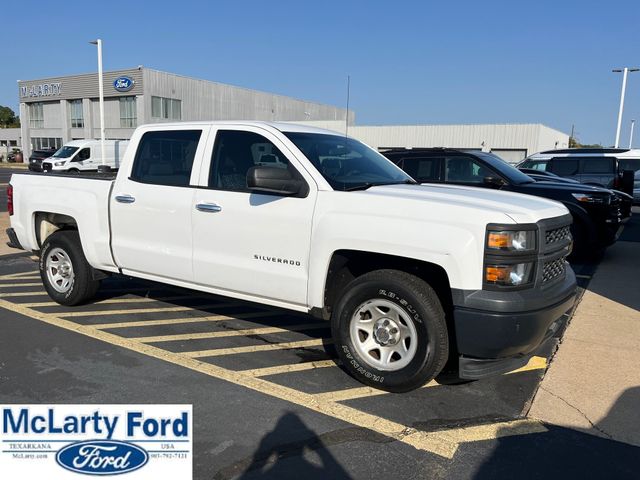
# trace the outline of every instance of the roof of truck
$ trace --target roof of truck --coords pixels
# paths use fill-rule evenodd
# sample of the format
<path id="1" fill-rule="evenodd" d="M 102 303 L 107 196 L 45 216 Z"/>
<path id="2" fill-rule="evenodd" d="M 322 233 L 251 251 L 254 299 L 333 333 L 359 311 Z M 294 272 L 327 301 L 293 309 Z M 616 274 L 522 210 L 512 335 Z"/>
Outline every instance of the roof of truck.
<path id="1" fill-rule="evenodd" d="M 220 125 L 238 125 L 260 127 L 270 127 L 283 132 L 292 132 L 315 133 L 335 135 L 343 135 L 343 133 L 311 126 L 285 122 L 250 121 L 234 120 L 232 121 L 189 121 L 165 123 L 144 124 L 140 127 L 160 127 L 164 128 L 171 127 L 183 127 L 186 125 L 213 126 Z"/>

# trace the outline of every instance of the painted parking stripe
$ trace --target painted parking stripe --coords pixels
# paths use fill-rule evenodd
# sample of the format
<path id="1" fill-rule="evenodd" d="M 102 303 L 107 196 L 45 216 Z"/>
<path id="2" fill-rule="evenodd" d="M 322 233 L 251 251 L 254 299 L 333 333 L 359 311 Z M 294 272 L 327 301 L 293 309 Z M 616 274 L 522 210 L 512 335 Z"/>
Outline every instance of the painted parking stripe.
<path id="1" fill-rule="evenodd" d="M 273 316 L 275 312 L 254 312 L 256 313 L 236 314 L 232 316 L 222 315 L 216 315 L 199 317 L 177 318 L 156 320 L 140 321 L 119 322 L 96 324 L 90 325 L 94 328 L 101 329 L 116 329 L 132 327 L 141 327 L 176 324 L 182 324 L 206 322 L 214 322 L 227 320 L 248 319 L 252 318 Z"/>
<path id="2" fill-rule="evenodd" d="M 314 396 L 324 400 L 331 399 L 334 401 L 342 401 L 387 394 L 389 392 L 369 387 L 354 387 L 356 388 L 321 393 Z M 511 374 L 540 369 L 545 369 L 547 365 L 545 357 L 533 356 L 526 365 L 507 374 Z M 419 388 L 427 388 L 439 385 L 436 381 L 432 381 Z"/>
<path id="3" fill-rule="evenodd" d="M 128 314 L 170 312 L 197 311 L 199 309 L 222 308 L 234 307 L 241 306 L 237 303 L 222 303 L 218 302 L 209 304 L 189 306 L 161 307 L 134 309 L 127 309 L 111 310 L 89 311 L 69 312 L 57 313 L 61 317 L 68 318 L 98 316 Z"/>
<path id="4" fill-rule="evenodd" d="M 482 440 L 513 435 L 544 432 L 546 428 L 539 422 L 534 420 L 520 420 L 476 427 L 470 427 L 433 432 L 419 431 L 411 427 L 332 401 L 322 401 L 313 395 L 267 381 L 261 378 L 226 369 L 209 363 L 203 362 L 182 353 L 169 352 L 160 348 L 67 320 L 0 299 L 0 307 L 52 325 L 162 360 L 272 396 L 354 425 L 376 432 L 412 446 L 451 459 L 454 455 L 460 442 Z"/>
<path id="5" fill-rule="evenodd" d="M 36 283 L 14 283 L 0 284 L 0 287 L 5 288 L 26 287 L 33 287 L 38 286 L 42 287 L 43 286 L 42 282 L 38 282 Z M 11 280 L 15 280 L 17 279 L 13 279 Z"/>
<path id="6" fill-rule="evenodd" d="M 242 370 L 241 373 L 255 377 L 261 377 L 286 373 L 304 371 L 322 368 L 334 367 L 339 366 L 341 362 L 337 360 L 329 360 L 313 361 L 293 364 L 279 365 L 271 367 L 257 368 L 256 369 Z"/>
<path id="7" fill-rule="evenodd" d="M 152 292 L 173 290 L 170 287 L 166 288 L 151 288 L 147 287 L 125 288 L 120 288 L 112 289 L 103 287 L 100 291 L 101 293 L 110 294 L 125 294 L 139 292 L 148 292 L 149 294 Z M 4 292 L 0 293 L 0 298 L 9 297 L 38 296 L 47 295 L 46 290 L 42 289 L 40 290 L 25 292 Z M 38 283 L 34 286 L 42 286 L 42 283 Z M 0 287 L 4 287 L 7 285 L 0 285 Z M 21 287 L 25 285 L 17 285 Z"/>
<path id="8" fill-rule="evenodd" d="M 244 353 L 248 353 L 286 349 L 301 348 L 325 345 L 332 343 L 330 340 L 322 339 L 310 339 L 310 340 L 276 343 L 271 344 L 237 347 L 223 348 L 199 351 L 181 352 L 181 354 L 191 358 L 211 357 Z"/>
<path id="9" fill-rule="evenodd" d="M 330 399 L 335 402 L 382 395 L 389 394 L 389 392 L 366 386 L 364 387 L 358 387 L 347 389 L 314 394 L 314 397 L 322 401 L 326 401 Z M 427 388 L 439 385 L 436 381 L 431 381 L 419 388 Z"/>
<path id="10" fill-rule="evenodd" d="M 290 326 L 286 328 L 276 327 L 264 327 L 236 330 L 228 330 L 212 332 L 208 332 L 181 334 L 166 335 L 142 337 L 132 337 L 137 341 L 145 343 L 151 343 L 166 342 L 184 340 L 192 340 L 240 336 L 274 334 L 295 331 L 299 331 L 319 329 L 328 329 L 329 325 L 324 322 L 317 322 Z"/>
<path id="11" fill-rule="evenodd" d="M 116 304 L 141 303 L 156 302 L 166 302 L 190 299 L 198 299 L 211 298 L 209 297 L 202 297 L 194 295 L 175 295 L 177 296 L 156 297 L 158 298 L 146 297 L 121 298 L 98 300 L 93 302 L 92 305 L 101 306 L 99 305 Z M 59 306 L 58 302 L 50 301 L 42 301 L 44 302 L 23 303 L 22 305 L 30 308 L 39 307 Z"/>
<path id="12" fill-rule="evenodd" d="M 533 356 L 526 365 L 522 367 L 507 373 L 508 374 L 512 374 L 524 372 L 528 371 L 546 369 L 547 367 L 547 359 L 543 357 L 537 356 Z"/>

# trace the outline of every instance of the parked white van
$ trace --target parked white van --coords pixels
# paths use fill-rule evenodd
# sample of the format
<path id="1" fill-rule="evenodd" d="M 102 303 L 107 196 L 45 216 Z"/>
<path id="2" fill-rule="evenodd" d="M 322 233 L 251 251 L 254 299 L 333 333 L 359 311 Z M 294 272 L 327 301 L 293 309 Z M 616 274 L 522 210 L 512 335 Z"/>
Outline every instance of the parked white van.
<path id="1" fill-rule="evenodd" d="M 76 140 L 68 143 L 63 146 L 52 156 L 44 160 L 42 166 L 43 171 L 50 171 L 57 172 L 64 171 L 68 172 L 93 171 L 97 170 L 98 166 L 102 164 L 100 140 Z M 104 164 L 109 166 L 113 169 L 118 169 L 125 152 L 127 146 L 129 142 L 125 140 L 105 140 L 105 160 Z"/>

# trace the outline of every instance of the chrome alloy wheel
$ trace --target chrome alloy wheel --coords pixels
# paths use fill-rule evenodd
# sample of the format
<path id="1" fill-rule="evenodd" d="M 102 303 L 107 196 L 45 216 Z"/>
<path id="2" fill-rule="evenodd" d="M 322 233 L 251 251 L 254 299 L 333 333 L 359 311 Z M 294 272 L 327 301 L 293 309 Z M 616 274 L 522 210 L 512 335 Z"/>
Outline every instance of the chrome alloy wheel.
<path id="1" fill-rule="evenodd" d="M 352 343 L 360 356 L 368 365 L 382 371 L 397 371 L 407 366 L 415 356 L 418 342 L 417 332 L 414 324 L 407 313 L 399 306 L 389 301 L 382 299 L 373 299 L 365 302 L 358 307 L 351 319 L 350 328 L 350 336 Z"/>
<path id="2" fill-rule="evenodd" d="M 47 255 L 45 263 L 45 266 L 47 278 L 51 286 L 59 293 L 67 293 L 73 286 L 75 277 L 72 264 L 68 254 L 60 248 L 53 248 Z"/>

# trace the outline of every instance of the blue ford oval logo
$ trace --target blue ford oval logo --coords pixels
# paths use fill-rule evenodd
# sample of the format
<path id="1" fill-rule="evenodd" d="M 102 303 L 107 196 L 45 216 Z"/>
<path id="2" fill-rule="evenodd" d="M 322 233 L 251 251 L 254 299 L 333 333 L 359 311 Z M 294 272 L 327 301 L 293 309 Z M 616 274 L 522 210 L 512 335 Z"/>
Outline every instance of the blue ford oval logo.
<path id="1" fill-rule="evenodd" d="M 113 84 L 115 89 L 120 92 L 125 92 L 129 91 L 134 87 L 135 81 L 129 77 L 125 76 L 122 76 L 115 79 Z"/>
<path id="2" fill-rule="evenodd" d="M 131 443 L 113 440 L 78 441 L 59 450 L 56 455 L 56 462 L 64 468 L 74 472 L 92 475 L 112 475 L 130 472 L 142 467 L 149 461 L 149 455 L 144 449 Z"/>

